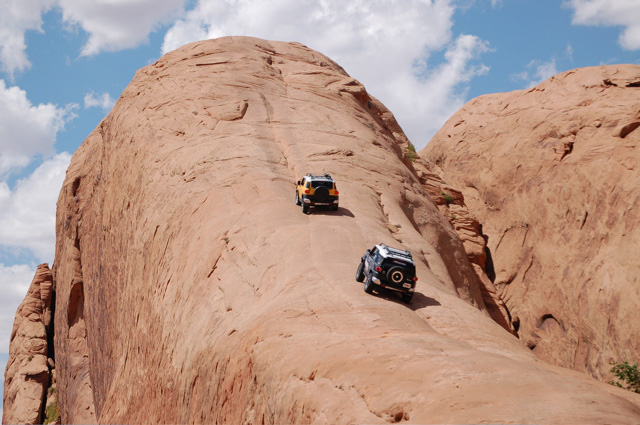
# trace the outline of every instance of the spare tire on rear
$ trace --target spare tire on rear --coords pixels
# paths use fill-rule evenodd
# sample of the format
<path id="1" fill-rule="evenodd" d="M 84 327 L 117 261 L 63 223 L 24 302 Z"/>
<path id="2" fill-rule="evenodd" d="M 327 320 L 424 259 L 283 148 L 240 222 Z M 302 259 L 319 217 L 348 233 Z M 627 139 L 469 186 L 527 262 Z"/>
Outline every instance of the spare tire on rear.
<path id="1" fill-rule="evenodd" d="M 321 202 L 326 202 L 329 198 L 329 190 L 327 187 L 322 186 L 315 188 L 314 196 L 315 194 L 316 201 Z"/>
<path id="2" fill-rule="evenodd" d="M 398 285 L 404 282 L 406 277 L 405 273 L 407 272 L 403 268 L 397 267 L 391 267 L 388 271 L 386 275 L 388 282 L 392 283 L 393 284 Z"/>

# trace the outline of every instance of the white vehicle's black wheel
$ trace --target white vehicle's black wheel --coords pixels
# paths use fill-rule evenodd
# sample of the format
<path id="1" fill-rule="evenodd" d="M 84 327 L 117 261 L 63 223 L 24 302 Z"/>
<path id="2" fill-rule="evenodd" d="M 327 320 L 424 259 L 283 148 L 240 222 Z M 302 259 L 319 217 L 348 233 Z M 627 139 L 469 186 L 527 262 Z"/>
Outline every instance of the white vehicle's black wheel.
<path id="1" fill-rule="evenodd" d="M 363 282 L 365 277 L 364 272 L 364 263 L 361 261 L 358 267 L 356 274 L 356 281 L 361 282 Z"/>
<path id="2" fill-rule="evenodd" d="M 367 278 L 364 284 L 364 291 L 369 294 L 373 293 L 374 287 L 371 277 L 367 277 Z"/>

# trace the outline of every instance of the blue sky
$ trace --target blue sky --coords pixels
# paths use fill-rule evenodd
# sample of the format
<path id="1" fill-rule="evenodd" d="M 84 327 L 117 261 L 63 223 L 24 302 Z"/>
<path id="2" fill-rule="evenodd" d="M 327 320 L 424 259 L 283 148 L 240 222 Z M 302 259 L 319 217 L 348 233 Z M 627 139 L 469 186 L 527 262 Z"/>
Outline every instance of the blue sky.
<path id="1" fill-rule="evenodd" d="M 0 287 L 4 295 L 0 303 L 0 367 L 4 367 L 14 312 L 24 295 L 39 262 L 53 262 L 55 238 L 55 203 L 71 155 L 106 115 L 139 68 L 155 61 L 164 53 L 191 41 L 228 35 L 247 35 L 276 40 L 301 42 L 333 58 L 390 108 L 416 147 L 423 148 L 434 133 L 463 103 L 478 95 L 524 89 L 571 68 L 619 63 L 640 64 L 640 0 L 355 0 L 348 2 L 337 0 L 151 0 L 0 0 Z"/>

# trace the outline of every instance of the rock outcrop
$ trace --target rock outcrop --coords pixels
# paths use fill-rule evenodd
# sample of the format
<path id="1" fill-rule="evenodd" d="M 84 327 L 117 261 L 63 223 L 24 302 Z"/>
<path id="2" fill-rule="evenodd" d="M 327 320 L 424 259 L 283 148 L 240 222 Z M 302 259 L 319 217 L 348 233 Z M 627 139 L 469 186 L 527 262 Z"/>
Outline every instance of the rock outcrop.
<path id="1" fill-rule="evenodd" d="M 426 191 L 436 204 L 439 210 L 448 220 L 454 228 L 462 243 L 475 275 L 477 284 L 480 289 L 483 301 L 490 315 L 494 321 L 513 334 L 517 335 L 513 319 L 502 298 L 489 275 L 493 273 L 492 265 L 489 259 L 486 239 L 481 230 L 480 224 L 470 212 L 464 201 L 464 197 L 461 192 L 449 185 L 436 174 L 432 172 L 427 162 L 417 155 L 412 162 L 418 176 Z"/>
<path id="2" fill-rule="evenodd" d="M 44 407 L 43 402 L 50 382 L 51 370 L 53 363 L 49 353 L 49 333 L 51 326 L 51 310 L 53 294 L 53 280 L 48 264 L 41 264 L 37 269 L 36 273 L 24 300 L 17 309 L 10 341 L 10 351 L 5 374 L 3 417 L 3 424 L 42 424 Z"/>
<path id="3" fill-rule="evenodd" d="M 573 70 L 558 75 L 528 90 L 482 96 L 469 102 L 450 119 L 420 154 L 441 171 L 440 177 L 461 190 L 471 211 L 482 225 L 482 232 L 487 236 L 494 284 L 517 324 L 520 337 L 540 358 L 561 366 L 585 372 L 604 380 L 609 378 L 610 361 L 640 363 L 640 208 L 640 129 L 640 65 L 616 65 Z"/>
<path id="4" fill-rule="evenodd" d="M 398 422 L 435 423 L 524 422 L 549 423 L 636 423 L 640 417 L 640 397 L 587 376 L 540 362 L 522 343 L 490 318 L 474 269 L 458 235 L 430 197 L 423 180 L 405 155 L 408 143 L 389 111 L 330 59 L 299 44 L 230 37 L 187 45 L 139 71 L 112 111 L 75 153 L 58 201 L 56 258 L 53 270 L 56 287 L 55 341 L 58 394 L 63 423 L 86 422 L 119 423 L 375 423 Z M 417 262 L 418 288 L 410 307 L 389 295 L 368 296 L 353 278 L 363 250 L 381 242 L 411 250 Z M 338 212 L 320 211 L 305 216 L 294 203 L 294 182 L 307 172 L 330 172 L 337 181 L 342 203 Z"/>

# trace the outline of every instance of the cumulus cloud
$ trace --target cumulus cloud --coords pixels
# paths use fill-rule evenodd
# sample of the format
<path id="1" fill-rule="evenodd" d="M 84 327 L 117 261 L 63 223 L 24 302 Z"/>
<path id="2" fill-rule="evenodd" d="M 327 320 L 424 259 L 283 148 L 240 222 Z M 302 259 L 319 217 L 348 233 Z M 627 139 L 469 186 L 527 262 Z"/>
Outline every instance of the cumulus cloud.
<path id="1" fill-rule="evenodd" d="M 91 56 L 104 51 L 115 51 L 135 47 L 145 42 L 149 33 L 156 29 L 158 25 L 167 24 L 182 14 L 185 0 L 2 0 L 2 12 L 0 16 L 0 69 L 8 74 L 13 79 L 14 72 L 25 70 L 31 66 L 26 51 L 25 32 L 31 30 L 41 31 L 43 13 L 54 7 L 61 11 L 65 24 L 71 28 L 80 26 L 88 35 L 88 42 L 82 47 L 81 55 Z"/>
<path id="2" fill-rule="evenodd" d="M 57 0 L 57 4 L 62 11 L 63 19 L 67 24 L 80 26 L 89 35 L 89 39 L 82 49 L 81 55 L 90 56 L 95 55 L 103 51 L 115 51 L 135 47 L 146 41 L 148 34 L 161 24 L 177 18 L 182 11 L 185 0 Z"/>
<path id="3" fill-rule="evenodd" d="M 7 266 L 0 264 L 0 285 L 3 295 L 0 299 L 0 353 L 4 354 L 9 352 L 9 342 L 16 310 L 26 294 L 35 274 L 36 268 L 36 264 L 26 264 Z"/>
<path id="4" fill-rule="evenodd" d="M 618 26 L 624 27 L 619 39 L 619 43 L 624 49 L 633 50 L 640 49 L 640 1 L 636 0 L 570 0 L 564 3 L 574 10 L 574 15 L 572 21 L 573 24 L 587 25 Z"/>
<path id="5" fill-rule="evenodd" d="M 556 63 L 556 59 L 551 60 L 546 62 L 542 62 L 537 60 L 532 60 L 527 66 L 527 70 L 511 75 L 511 79 L 515 81 L 524 81 L 526 84 L 526 88 L 530 88 L 535 86 L 553 76 L 559 73 Z"/>
<path id="6" fill-rule="evenodd" d="M 53 261 L 55 246 L 55 224 L 56 202 L 72 156 L 68 153 L 63 152 L 44 162 L 29 176 L 18 181 L 13 190 L 4 182 L 0 182 L 0 244 L 7 248 L 24 249 L 31 251 L 38 261 L 47 262 Z"/>
<path id="7" fill-rule="evenodd" d="M 111 110 L 115 104 L 115 100 L 111 97 L 109 93 L 105 92 L 100 95 L 96 95 L 93 91 L 85 95 L 84 100 L 84 107 L 87 108 L 98 107 L 107 112 Z"/>
<path id="8" fill-rule="evenodd" d="M 42 13 L 49 9 L 53 3 L 53 0 L 2 0 L 2 13 L 0 13 L 0 69 L 5 72 L 12 78 L 16 71 L 22 71 L 30 67 L 30 63 L 26 54 L 25 32 L 29 30 L 41 31 L 42 20 L 41 17 Z"/>
<path id="9" fill-rule="evenodd" d="M 34 105 L 27 99 L 26 92 L 17 87 L 7 87 L 4 81 L 0 79 L 0 179 L 6 176 L 9 172 L 16 171 L 27 165 L 35 155 L 41 155 L 46 158 L 51 156 L 54 152 L 54 146 L 57 132 L 63 128 L 66 122 L 75 117 L 74 110 L 76 105 L 71 105 L 61 108 L 49 103 Z"/>
<path id="10" fill-rule="evenodd" d="M 472 60 L 482 53 L 488 51 L 488 44 L 473 36 L 462 36 L 453 41 L 451 31 L 454 6 L 450 0 L 410 0 L 399 2 L 380 0 L 345 2 L 338 0 L 327 0 L 312 2 L 293 0 L 278 0 L 267 2 L 256 0 L 199 0 L 197 4 L 172 26 L 166 34 L 162 48 L 164 53 L 193 41 L 230 35 L 245 35 L 274 40 L 300 42 L 329 56 L 365 85 L 369 91 L 391 109 L 409 137 L 419 147 L 424 146 L 433 134 L 463 102 L 461 84 L 487 71 L 486 67 L 471 65 Z M 438 67 L 429 66 L 430 55 L 444 50 L 446 63 Z"/>

